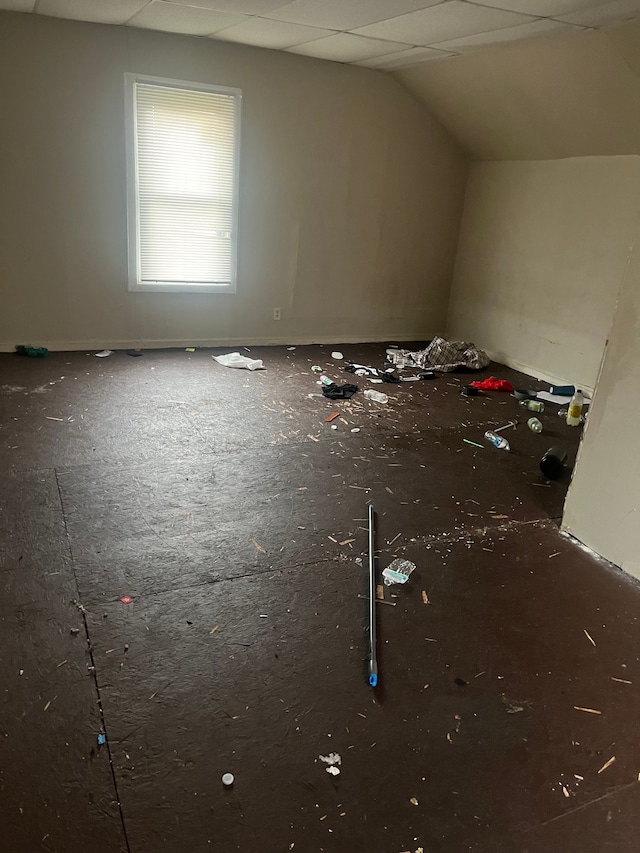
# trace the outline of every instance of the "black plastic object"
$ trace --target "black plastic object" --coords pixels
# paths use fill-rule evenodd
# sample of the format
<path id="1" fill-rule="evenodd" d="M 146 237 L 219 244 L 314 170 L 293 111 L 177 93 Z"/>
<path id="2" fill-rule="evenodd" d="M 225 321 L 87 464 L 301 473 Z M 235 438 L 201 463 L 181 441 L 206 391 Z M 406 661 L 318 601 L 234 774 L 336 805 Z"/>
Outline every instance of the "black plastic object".
<path id="1" fill-rule="evenodd" d="M 471 385 L 466 385 L 461 389 L 461 394 L 465 396 L 479 396 L 479 390 Z"/>
<path id="2" fill-rule="evenodd" d="M 425 371 L 418 374 L 418 379 L 421 380 L 432 379 L 436 377 L 436 375 L 435 371 L 430 370 L 426 371 Z"/>
<path id="3" fill-rule="evenodd" d="M 540 462 L 540 469 L 543 475 L 548 479 L 557 479 L 562 472 L 567 458 L 567 451 L 559 446 L 553 446 L 545 453 Z"/>
<path id="4" fill-rule="evenodd" d="M 514 397 L 519 400 L 534 399 L 537 395 L 537 391 L 533 390 L 519 389 L 515 389 L 513 393 Z"/>

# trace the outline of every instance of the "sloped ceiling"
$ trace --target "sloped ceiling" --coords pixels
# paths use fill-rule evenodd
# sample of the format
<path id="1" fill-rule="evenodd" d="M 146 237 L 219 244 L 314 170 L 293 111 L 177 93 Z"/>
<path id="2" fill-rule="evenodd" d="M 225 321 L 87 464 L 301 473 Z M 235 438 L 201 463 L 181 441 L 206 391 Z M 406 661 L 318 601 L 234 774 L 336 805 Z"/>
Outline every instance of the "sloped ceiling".
<path id="1" fill-rule="evenodd" d="M 640 154 L 640 24 L 630 23 L 613 28 L 543 37 L 488 48 L 441 62 L 424 63 L 395 72 L 395 76 L 418 97 L 452 134 L 474 160 L 532 160 L 597 155 Z"/>

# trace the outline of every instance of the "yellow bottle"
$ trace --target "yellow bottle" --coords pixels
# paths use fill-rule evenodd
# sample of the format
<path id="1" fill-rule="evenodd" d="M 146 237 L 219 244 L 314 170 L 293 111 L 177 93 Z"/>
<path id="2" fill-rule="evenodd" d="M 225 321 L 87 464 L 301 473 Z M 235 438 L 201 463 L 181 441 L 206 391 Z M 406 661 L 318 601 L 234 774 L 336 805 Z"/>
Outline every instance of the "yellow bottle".
<path id="1" fill-rule="evenodd" d="M 574 394 L 569 405 L 568 409 L 566 423 L 571 426 L 576 426 L 580 425 L 584 399 L 581 389 L 577 389 Z"/>

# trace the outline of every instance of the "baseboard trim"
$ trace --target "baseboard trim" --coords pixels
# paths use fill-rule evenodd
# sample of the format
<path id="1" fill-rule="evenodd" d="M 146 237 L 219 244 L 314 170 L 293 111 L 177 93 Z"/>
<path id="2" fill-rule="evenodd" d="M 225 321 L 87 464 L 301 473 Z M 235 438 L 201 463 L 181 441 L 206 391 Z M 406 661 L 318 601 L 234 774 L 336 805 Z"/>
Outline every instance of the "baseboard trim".
<path id="1" fill-rule="evenodd" d="M 559 376 L 552 374 L 510 357 L 503 353 L 490 350 L 485 350 L 491 359 L 501 364 L 524 373 L 537 380 L 547 382 L 551 385 L 562 385 L 567 384 L 567 380 L 566 376 Z M 582 385 L 582 390 L 586 392 L 590 398 L 593 393 L 593 387 L 588 385 Z"/>
<path id="2" fill-rule="evenodd" d="M 400 342 L 420 340 L 420 336 L 416 334 L 406 335 L 390 334 L 370 335 L 324 336 L 260 337 L 193 339 L 156 339 L 148 340 L 114 339 L 67 341 L 26 341 L 35 346 L 43 346 L 53 352 L 60 351 L 99 351 L 103 349 L 123 350 L 139 348 L 146 349 L 183 348 L 187 347 L 220 348 L 251 346 L 292 346 Z M 14 352 L 15 343 L 0 342 L 0 352 Z M 427 340 L 433 337 L 435 333 L 426 333 L 422 339 Z"/>

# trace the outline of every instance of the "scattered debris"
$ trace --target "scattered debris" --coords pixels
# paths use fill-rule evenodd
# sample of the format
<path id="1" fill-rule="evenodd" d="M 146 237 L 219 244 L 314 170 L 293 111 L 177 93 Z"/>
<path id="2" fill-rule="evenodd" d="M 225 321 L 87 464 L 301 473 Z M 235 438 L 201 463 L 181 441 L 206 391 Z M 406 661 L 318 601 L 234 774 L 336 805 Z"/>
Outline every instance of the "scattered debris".
<path id="1" fill-rule="evenodd" d="M 77 628 L 70 628 L 70 634 L 73 636 L 77 636 L 79 633 L 79 629 Z"/>
<path id="2" fill-rule="evenodd" d="M 99 733 L 97 736 L 97 742 L 98 746 L 104 745 L 106 742 L 106 735 L 103 733 Z"/>
<path id="3" fill-rule="evenodd" d="M 583 629 L 584 632 L 586 636 L 593 646 L 595 647 L 596 645 L 595 641 L 593 639 L 589 633 L 586 629 Z"/>
<path id="4" fill-rule="evenodd" d="M 251 359 L 246 356 L 242 356 L 238 351 L 231 353 L 212 357 L 215 361 L 223 366 L 231 368 L 246 369 L 252 371 L 264 369 L 263 361 L 259 359 Z"/>
<path id="5" fill-rule="evenodd" d="M 341 352 L 337 351 L 335 351 L 331 353 L 331 357 L 336 360 L 341 360 L 345 357 L 344 356 Z"/>
<path id="6" fill-rule="evenodd" d="M 473 441 L 463 438 L 463 442 L 468 444 L 479 448 L 484 449 L 484 445 L 482 445 Z"/>
<path id="7" fill-rule="evenodd" d="M 124 604 L 127 605 L 131 603 L 133 603 L 134 599 L 130 596 L 126 595 L 122 596 L 121 596 L 119 600 Z"/>
<path id="8" fill-rule="evenodd" d="M 616 760 L 616 756 L 612 756 L 596 773 L 600 774 L 613 764 Z"/>
<path id="9" fill-rule="evenodd" d="M 339 417 L 340 412 L 335 412 L 331 414 L 326 418 L 325 419 L 325 423 L 329 423 L 333 421 L 335 418 Z"/>
<path id="10" fill-rule="evenodd" d="M 326 756 L 320 755 L 319 759 L 328 765 L 325 769 L 328 774 L 336 776 L 340 774 L 339 764 L 341 766 L 341 756 L 337 753 L 333 752 Z"/>
<path id="11" fill-rule="evenodd" d="M 376 586 L 376 598 L 379 600 L 384 600 L 384 584 L 380 584 Z"/>
<path id="12" fill-rule="evenodd" d="M 422 599 L 424 604 L 427 605 L 429 604 L 429 599 L 427 594 L 425 590 L 422 590 L 421 595 L 422 595 Z"/>
<path id="13" fill-rule="evenodd" d="M 210 630 L 209 635 L 212 635 L 216 633 L 219 629 L 219 625 L 216 625 Z"/>
<path id="14" fill-rule="evenodd" d="M 388 586 L 395 584 L 402 584 L 406 583 L 409 577 L 416 567 L 414 563 L 405 559 L 395 558 L 388 567 L 384 569 L 382 573 L 384 580 L 384 584 Z"/>
<path id="15" fill-rule="evenodd" d="M 62 418 L 47 416 L 46 415 L 46 419 L 53 421 L 62 422 L 64 422 L 64 419 Z"/>
<path id="16" fill-rule="evenodd" d="M 412 805 L 416 806 L 418 805 L 418 801 L 417 798 L 413 797 L 411 799 L 410 797 L 410 802 Z"/>
<path id="17" fill-rule="evenodd" d="M 105 349 L 99 352 L 95 353 L 96 357 L 101 358 L 107 357 L 113 354 L 113 352 L 114 351 Z"/>
<path id="18" fill-rule="evenodd" d="M 570 798 L 570 794 L 566 787 L 563 784 L 561 787 L 563 794 L 566 798 Z"/>
<path id="19" fill-rule="evenodd" d="M 391 606 L 396 606 L 396 602 L 392 602 L 388 600 L 376 598 L 376 603 Z M 357 598 L 368 601 L 370 597 L 360 594 L 358 594 Z"/>
<path id="20" fill-rule="evenodd" d="M 66 659 L 59 663 L 56 668 L 59 668 L 67 664 L 68 663 L 68 659 Z"/>
<path id="21" fill-rule="evenodd" d="M 361 431 L 360 428 L 352 428 L 351 431 L 353 433 L 359 433 Z"/>
<path id="22" fill-rule="evenodd" d="M 323 371 L 322 367 L 318 365 L 313 365 L 311 368 L 312 373 L 321 374 Z"/>
<path id="23" fill-rule="evenodd" d="M 525 705 L 529 703 L 518 704 L 514 703 L 509 700 L 504 696 L 502 696 L 502 702 L 505 708 L 506 713 L 511 714 L 522 712 L 525 710 Z"/>
<path id="24" fill-rule="evenodd" d="M 252 538 L 251 541 L 252 543 L 259 552 L 266 555 L 267 551 L 260 544 L 256 542 L 256 540 Z"/>
<path id="25" fill-rule="evenodd" d="M 611 680 L 615 681 L 615 682 L 627 684 L 631 685 L 632 681 L 615 677 L 611 677 Z"/>
<path id="26" fill-rule="evenodd" d="M 573 706 L 575 710 L 577 710 L 596 715 L 602 715 L 602 711 L 588 708 L 579 706 Z"/>

